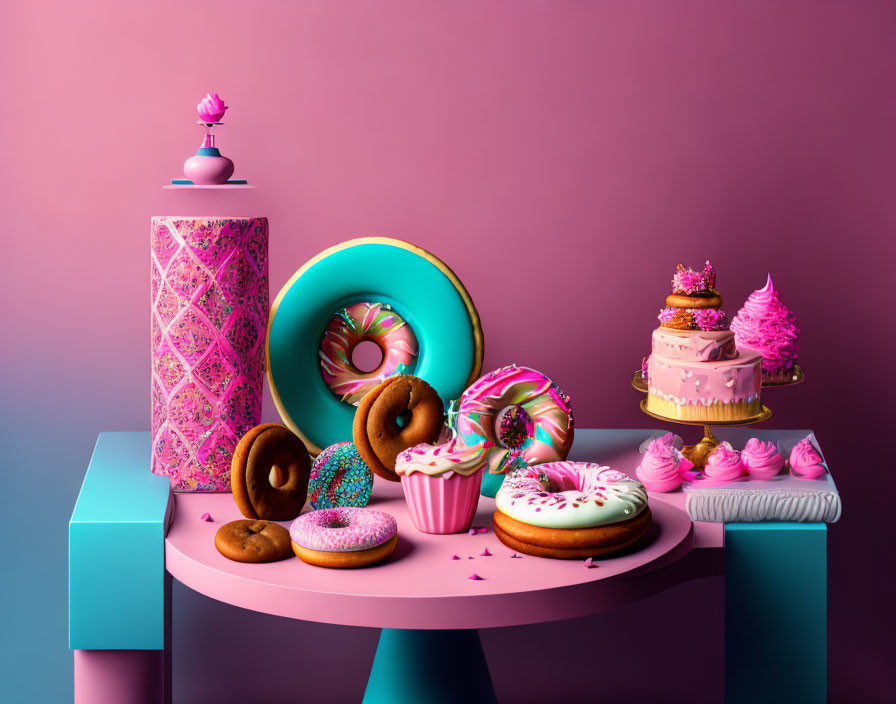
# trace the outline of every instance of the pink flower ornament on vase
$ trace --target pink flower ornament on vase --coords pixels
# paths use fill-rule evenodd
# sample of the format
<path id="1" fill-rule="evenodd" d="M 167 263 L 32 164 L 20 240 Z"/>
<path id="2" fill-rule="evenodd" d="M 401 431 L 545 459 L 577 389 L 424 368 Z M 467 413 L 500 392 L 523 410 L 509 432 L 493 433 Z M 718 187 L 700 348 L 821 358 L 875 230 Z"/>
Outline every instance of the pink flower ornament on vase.
<path id="1" fill-rule="evenodd" d="M 233 161 L 222 155 L 216 146 L 213 128 L 220 123 L 228 107 L 216 93 L 206 95 L 196 107 L 200 118 L 199 124 L 205 128 L 205 136 L 196 155 L 189 158 L 184 165 L 184 174 L 194 185 L 219 185 L 227 183 L 228 179 L 233 175 L 234 167 Z"/>

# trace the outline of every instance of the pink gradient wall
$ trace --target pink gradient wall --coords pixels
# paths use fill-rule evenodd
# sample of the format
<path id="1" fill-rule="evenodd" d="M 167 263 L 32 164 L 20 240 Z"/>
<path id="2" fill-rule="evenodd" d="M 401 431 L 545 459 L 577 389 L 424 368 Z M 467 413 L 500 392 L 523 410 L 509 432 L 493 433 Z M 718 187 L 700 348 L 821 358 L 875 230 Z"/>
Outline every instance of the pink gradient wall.
<path id="1" fill-rule="evenodd" d="M 5 603 L 19 603 L 3 641 L 25 663 L 42 663 L 54 676 L 34 678 L 11 657 L 3 657 L 4 679 L 15 693 L 38 687 L 47 701 L 67 698 L 71 664 L 65 645 L 65 527 L 97 431 L 149 428 L 148 256 L 150 215 L 266 215 L 270 218 L 272 295 L 307 258 L 333 243 L 369 233 L 406 239 L 441 255 L 466 283 L 483 317 L 487 368 L 514 361 L 544 369 L 573 395 L 579 427 L 649 427 L 627 382 L 645 351 L 675 263 L 713 259 L 730 312 L 770 273 L 804 328 L 802 360 L 808 383 L 768 393 L 772 427 L 815 427 L 845 498 L 844 520 L 831 530 L 831 701 L 882 701 L 889 670 L 883 658 L 894 621 L 881 585 L 890 568 L 880 549 L 892 534 L 888 496 L 866 486 L 890 469 L 877 451 L 890 420 L 892 330 L 884 306 L 892 297 L 894 238 L 896 3 L 822 0 L 540 1 L 298 0 L 294 2 L 4 2 L 0 8 L 2 251 L 0 273 L 4 511 L 36 525 L 12 549 L 37 583 L 3 581 Z M 709 579 L 606 616 L 574 623 L 487 632 L 483 637 L 498 691 L 511 701 L 544 701 L 545 690 L 518 682 L 519 650 L 550 652 L 543 661 L 590 669 L 595 658 L 625 677 L 601 683 L 602 693 L 629 701 L 717 701 L 720 689 L 721 582 Z M 270 680 L 271 700 L 303 686 L 312 699 L 353 700 L 363 688 L 376 633 L 255 617 L 176 590 L 176 685 L 184 701 L 238 701 L 252 686 L 216 666 L 234 653 Z M 201 141 L 193 106 L 210 89 L 232 105 L 218 143 L 258 191 L 226 194 L 161 191 Z M 554 684 L 568 701 L 591 700 L 594 688 L 577 675 Z M 261 658 L 245 645 L 268 634 L 276 655 Z M 660 674 L 634 688 L 630 684 L 639 666 Z M 321 651 L 342 653 L 349 677 Z M 276 418 L 268 396 L 264 417 Z"/>

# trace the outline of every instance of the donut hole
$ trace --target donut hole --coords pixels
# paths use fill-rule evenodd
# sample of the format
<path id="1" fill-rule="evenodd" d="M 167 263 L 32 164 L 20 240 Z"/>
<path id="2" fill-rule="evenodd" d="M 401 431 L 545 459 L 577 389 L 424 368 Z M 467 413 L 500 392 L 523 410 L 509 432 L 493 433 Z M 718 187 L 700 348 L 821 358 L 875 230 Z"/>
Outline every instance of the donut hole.
<path id="1" fill-rule="evenodd" d="M 402 429 L 408 426 L 410 422 L 412 417 L 412 412 L 407 409 L 397 415 L 395 419 L 395 423 L 398 428 Z"/>
<path id="2" fill-rule="evenodd" d="M 383 364 L 384 358 L 384 354 L 380 345 L 373 341 L 368 339 L 361 339 L 354 347 L 351 352 L 351 361 L 358 371 L 365 373 L 369 373 L 376 370 Z"/>
<path id="3" fill-rule="evenodd" d="M 495 417 L 494 431 L 496 439 L 501 446 L 511 449 L 523 448 L 528 445 L 535 431 L 534 421 L 523 407 L 515 404 L 503 408 Z"/>
<path id="4" fill-rule="evenodd" d="M 336 518 L 331 521 L 324 526 L 328 529 L 340 529 L 349 527 L 350 524 L 346 519 Z"/>
<path id="5" fill-rule="evenodd" d="M 286 472 L 284 472 L 282 468 L 277 465 L 273 465 L 270 470 L 269 475 L 269 482 L 272 487 L 277 488 L 281 488 L 286 484 L 287 478 Z"/>

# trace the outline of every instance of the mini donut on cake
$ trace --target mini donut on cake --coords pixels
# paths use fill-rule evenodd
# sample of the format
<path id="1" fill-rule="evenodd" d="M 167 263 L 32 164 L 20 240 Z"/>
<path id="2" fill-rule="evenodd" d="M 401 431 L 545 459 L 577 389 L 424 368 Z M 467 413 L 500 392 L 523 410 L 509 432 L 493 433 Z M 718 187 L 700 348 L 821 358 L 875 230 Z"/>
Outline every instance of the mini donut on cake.
<path id="1" fill-rule="evenodd" d="M 322 567 L 337 568 L 363 567 L 385 560 L 393 551 L 397 543 L 397 523 L 394 517 L 384 512 L 358 507 L 341 507 L 330 509 L 323 509 L 303 514 L 292 523 L 289 534 L 295 554 L 304 562 Z"/>
<path id="2" fill-rule="evenodd" d="M 373 389 L 363 398 L 356 411 L 353 424 L 353 438 L 355 447 L 372 472 L 390 481 L 400 481 L 395 469 L 396 458 L 403 451 L 421 443 L 432 443 L 438 439 L 444 424 L 444 406 L 437 392 L 422 379 L 409 375 L 401 375 L 388 378 Z"/>
<path id="3" fill-rule="evenodd" d="M 515 470 L 509 474 L 497 494 L 494 521 L 495 533 L 502 543 L 519 552 L 542 557 L 566 559 L 578 559 L 606 555 L 626 550 L 639 542 L 650 527 L 651 517 L 645 488 L 626 474 L 593 463 L 579 462 L 553 462 Z"/>
<path id="4" fill-rule="evenodd" d="M 234 450 L 231 466 L 231 481 L 233 496 L 240 511 L 246 518 L 279 521 L 293 520 L 299 513 L 306 501 L 311 462 L 304 443 L 284 425 L 270 423 L 257 426 L 245 434 Z"/>

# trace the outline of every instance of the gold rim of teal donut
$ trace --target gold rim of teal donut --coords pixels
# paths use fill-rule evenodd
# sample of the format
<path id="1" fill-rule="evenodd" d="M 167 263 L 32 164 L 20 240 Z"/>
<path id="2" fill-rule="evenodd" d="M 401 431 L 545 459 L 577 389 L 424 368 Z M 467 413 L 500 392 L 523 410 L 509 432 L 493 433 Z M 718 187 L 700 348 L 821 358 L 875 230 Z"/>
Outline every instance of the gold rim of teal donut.
<path id="1" fill-rule="evenodd" d="M 336 252 L 360 245 L 371 244 L 383 244 L 406 250 L 420 257 L 433 265 L 451 282 L 461 299 L 470 319 L 474 344 L 473 359 L 473 366 L 466 382 L 467 387 L 481 375 L 484 352 L 484 338 L 479 315 L 467 290 L 454 272 L 446 263 L 430 252 L 416 245 L 397 239 L 386 237 L 373 236 L 352 239 L 325 249 L 304 263 L 288 280 L 279 291 L 271 306 L 268 318 L 265 343 L 265 352 L 266 374 L 272 397 L 281 420 L 297 435 L 302 439 L 312 456 L 318 455 L 322 450 L 304 434 L 292 418 L 281 398 L 271 370 L 270 351 L 271 327 L 280 304 L 291 288 L 311 267 Z"/>

